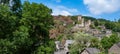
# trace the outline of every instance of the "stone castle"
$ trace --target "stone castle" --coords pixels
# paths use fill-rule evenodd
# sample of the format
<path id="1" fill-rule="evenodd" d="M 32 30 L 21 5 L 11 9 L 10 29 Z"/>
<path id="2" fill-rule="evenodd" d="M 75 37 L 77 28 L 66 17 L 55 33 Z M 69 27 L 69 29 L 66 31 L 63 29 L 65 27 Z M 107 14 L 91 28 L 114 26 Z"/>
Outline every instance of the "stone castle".
<path id="1" fill-rule="evenodd" d="M 91 20 L 89 20 L 85 21 L 83 17 L 82 19 L 82 16 L 78 16 L 77 20 L 78 24 L 77 22 L 73 28 L 74 31 L 79 30 L 84 31 L 88 31 L 90 28 L 91 23 L 92 24 Z"/>

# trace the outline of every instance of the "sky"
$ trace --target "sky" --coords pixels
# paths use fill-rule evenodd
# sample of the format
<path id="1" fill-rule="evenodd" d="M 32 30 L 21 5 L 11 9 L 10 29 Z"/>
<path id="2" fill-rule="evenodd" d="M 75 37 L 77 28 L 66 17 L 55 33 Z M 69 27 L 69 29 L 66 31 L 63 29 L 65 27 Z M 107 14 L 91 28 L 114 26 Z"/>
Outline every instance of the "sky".
<path id="1" fill-rule="evenodd" d="M 53 12 L 52 15 L 62 15 L 66 16 L 71 15 L 78 15 L 89 16 L 97 18 L 101 18 L 113 21 L 116 20 L 118 20 L 120 17 L 120 3 L 119 5 L 120 1 L 120 0 L 27 0 L 32 3 L 33 2 L 38 3 L 42 3 L 48 7 L 52 9 Z M 25 3 L 23 1 L 25 0 L 22 0 L 22 3 Z"/>

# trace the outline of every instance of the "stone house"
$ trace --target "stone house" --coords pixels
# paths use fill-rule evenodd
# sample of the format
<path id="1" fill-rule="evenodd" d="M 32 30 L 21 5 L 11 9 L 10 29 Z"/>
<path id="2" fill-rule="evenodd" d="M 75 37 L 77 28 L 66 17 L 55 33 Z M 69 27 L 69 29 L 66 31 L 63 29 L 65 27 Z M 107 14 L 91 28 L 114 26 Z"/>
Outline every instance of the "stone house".
<path id="1" fill-rule="evenodd" d="M 103 31 L 107 28 L 103 25 L 99 26 L 98 27 Z"/>
<path id="2" fill-rule="evenodd" d="M 85 29 L 86 31 L 90 30 L 90 25 L 92 24 L 91 20 L 87 20 L 89 21 L 85 22 Z"/>
<path id="3" fill-rule="evenodd" d="M 96 48 L 87 48 L 80 54 L 99 54 L 100 52 L 100 50 Z"/>
<path id="4" fill-rule="evenodd" d="M 112 31 L 107 29 L 105 30 L 106 32 L 105 33 L 108 38 L 111 34 L 112 36 Z"/>
<path id="5" fill-rule="evenodd" d="M 120 42 L 116 44 L 115 44 L 108 50 L 108 54 L 120 54 Z"/>
<path id="6" fill-rule="evenodd" d="M 65 41 L 64 47 L 65 53 L 68 53 L 69 51 L 69 46 L 74 43 L 74 40 L 66 40 L 66 43 Z"/>
<path id="7" fill-rule="evenodd" d="M 56 49 L 56 51 L 60 50 L 59 44 L 60 46 L 60 41 L 55 41 Z"/>

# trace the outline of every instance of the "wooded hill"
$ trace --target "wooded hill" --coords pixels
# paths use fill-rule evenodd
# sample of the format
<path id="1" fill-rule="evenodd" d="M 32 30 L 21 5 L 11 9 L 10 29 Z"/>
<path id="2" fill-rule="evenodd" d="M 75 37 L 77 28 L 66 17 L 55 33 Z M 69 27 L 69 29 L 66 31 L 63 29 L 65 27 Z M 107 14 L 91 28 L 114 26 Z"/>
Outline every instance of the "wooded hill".
<path id="1" fill-rule="evenodd" d="M 108 29 L 110 29 L 114 31 L 115 32 L 120 32 L 120 19 L 116 21 L 112 21 L 101 18 L 97 18 L 99 19 L 89 16 L 81 16 L 86 20 L 90 20 L 94 22 L 95 26 L 102 25 L 103 25 Z M 77 20 L 77 16 L 71 16 L 71 19 L 75 21 Z"/>

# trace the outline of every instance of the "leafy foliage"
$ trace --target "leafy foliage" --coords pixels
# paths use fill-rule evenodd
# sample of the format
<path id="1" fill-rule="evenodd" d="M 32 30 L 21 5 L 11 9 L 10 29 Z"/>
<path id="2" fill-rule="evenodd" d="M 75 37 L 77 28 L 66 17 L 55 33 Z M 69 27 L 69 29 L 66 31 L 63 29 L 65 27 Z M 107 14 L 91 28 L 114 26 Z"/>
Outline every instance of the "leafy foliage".
<path id="1" fill-rule="evenodd" d="M 101 44 L 104 49 L 108 49 L 114 44 L 119 42 L 120 40 L 119 36 L 115 34 L 114 34 L 109 37 L 105 37 L 101 40 Z"/>
<path id="2" fill-rule="evenodd" d="M 75 40 L 73 44 L 71 45 L 70 49 L 70 53 L 75 54 L 82 52 L 86 47 L 98 47 L 100 42 L 99 41 L 98 39 L 90 35 L 83 32 L 78 32 L 74 34 L 74 40 Z"/>
<path id="3" fill-rule="evenodd" d="M 88 20 L 95 21 L 96 19 L 96 18 L 88 16 L 81 16 L 86 19 L 84 20 Z"/>
<path id="4" fill-rule="evenodd" d="M 54 50 L 53 45 L 54 47 L 54 41 L 50 40 L 49 37 L 49 30 L 53 24 L 53 20 L 51 15 L 52 11 L 52 10 L 42 4 L 33 3 L 31 4 L 28 2 L 24 2 L 22 9 L 22 13 L 22 14 L 21 13 L 21 12 L 16 12 L 20 14 L 21 14 L 21 17 L 20 15 L 16 15 L 14 11 L 11 11 L 11 8 L 8 7 L 8 5 L 0 5 L 1 9 L 0 7 L 0 54 L 31 54 L 35 52 L 37 53 L 41 51 L 38 50 L 42 50 L 42 51 L 44 54 L 49 53 L 47 54 L 52 54 Z M 17 0 L 13 0 L 17 2 L 19 1 Z M 13 6 L 12 8 L 14 9 Z M 52 46 L 49 46 L 50 45 Z"/>
<path id="5" fill-rule="evenodd" d="M 118 19 L 119 24 L 120 23 L 120 19 Z"/>
<path id="6" fill-rule="evenodd" d="M 12 12 L 18 15 L 21 15 L 21 13 L 20 13 L 22 9 L 21 8 L 22 4 L 21 6 L 21 0 L 0 0 L 0 4 L 9 6 L 11 11 L 14 11 Z"/>

